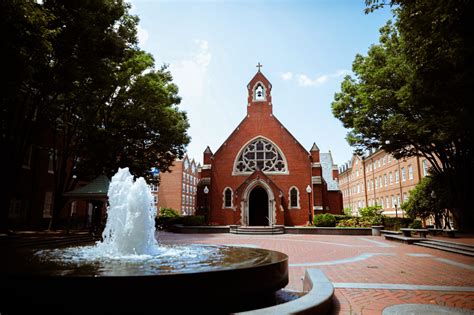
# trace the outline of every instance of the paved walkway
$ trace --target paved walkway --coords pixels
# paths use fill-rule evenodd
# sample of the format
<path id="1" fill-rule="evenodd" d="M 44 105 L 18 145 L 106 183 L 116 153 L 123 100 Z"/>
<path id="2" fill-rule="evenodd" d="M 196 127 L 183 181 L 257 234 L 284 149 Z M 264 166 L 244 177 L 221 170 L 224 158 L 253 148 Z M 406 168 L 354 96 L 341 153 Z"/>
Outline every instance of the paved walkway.
<path id="1" fill-rule="evenodd" d="M 413 245 L 408 245 L 396 242 L 386 241 L 382 237 L 364 236 L 302 235 L 289 234 L 268 236 L 255 236 L 227 234 L 179 234 L 159 232 L 157 238 L 162 244 L 214 244 L 254 246 L 283 252 L 289 256 L 290 281 L 286 289 L 301 290 L 305 268 L 320 268 L 334 284 L 335 288 L 334 314 L 381 314 L 384 308 L 398 304 L 433 304 L 470 310 L 474 313 L 474 258 Z"/>

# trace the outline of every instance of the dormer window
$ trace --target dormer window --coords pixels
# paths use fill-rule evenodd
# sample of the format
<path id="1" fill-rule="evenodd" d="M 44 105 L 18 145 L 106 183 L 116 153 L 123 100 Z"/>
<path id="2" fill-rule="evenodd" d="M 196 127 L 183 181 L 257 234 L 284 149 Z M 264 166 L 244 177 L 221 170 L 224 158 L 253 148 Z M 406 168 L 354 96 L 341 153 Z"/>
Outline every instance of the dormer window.
<path id="1" fill-rule="evenodd" d="M 265 89 L 262 83 L 258 82 L 254 89 L 254 98 L 253 96 L 254 101 L 264 101 L 265 99 Z"/>

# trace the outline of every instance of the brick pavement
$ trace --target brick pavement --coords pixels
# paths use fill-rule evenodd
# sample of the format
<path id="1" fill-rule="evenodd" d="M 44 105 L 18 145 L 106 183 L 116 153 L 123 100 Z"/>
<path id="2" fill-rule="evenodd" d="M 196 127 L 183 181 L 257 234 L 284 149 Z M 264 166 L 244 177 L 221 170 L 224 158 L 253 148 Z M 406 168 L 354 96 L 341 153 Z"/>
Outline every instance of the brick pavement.
<path id="1" fill-rule="evenodd" d="M 282 252 L 289 256 L 290 280 L 287 289 L 302 290 L 302 278 L 306 268 L 320 268 L 336 286 L 334 314 L 380 314 L 385 307 L 397 304 L 414 303 L 435 304 L 474 310 L 474 258 L 422 247 L 387 241 L 381 237 L 365 236 L 303 235 L 288 234 L 269 236 L 253 236 L 226 234 L 178 234 L 159 232 L 157 237 L 163 244 L 190 243 L 233 245 L 250 245 Z M 423 285 L 434 286 L 428 290 L 410 289 L 361 289 L 356 287 L 361 284 L 385 284 L 418 286 Z M 469 291 L 459 291 L 466 287 Z"/>

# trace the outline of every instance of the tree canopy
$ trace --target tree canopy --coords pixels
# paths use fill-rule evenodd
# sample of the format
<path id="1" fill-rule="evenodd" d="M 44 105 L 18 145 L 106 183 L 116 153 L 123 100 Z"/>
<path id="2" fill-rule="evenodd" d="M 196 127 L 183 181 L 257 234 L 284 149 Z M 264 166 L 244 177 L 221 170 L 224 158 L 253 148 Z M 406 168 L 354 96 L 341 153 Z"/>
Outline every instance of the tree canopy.
<path id="1" fill-rule="evenodd" d="M 167 170 L 176 158 L 181 158 L 190 139 L 187 134 L 188 124 L 186 113 L 180 110 L 178 106 L 181 100 L 171 74 L 165 66 L 155 69 L 153 57 L 139 48 L 137 44 L 137 31 L 138 17 L 129 14 L 130 5 L 120 0 L 96 0 L 74 1 L 45 0 L 40 3 L 30 0 L 1 2 L 2 49 L 8 58 L 2 61 L 2 68 L 11 80 L 1 94 L 1 151 L 10 153 L 2 158 L 3 165 L 11 165 L 5 180 L 15 183 L 28 145 L 38 133 L 48 138 L 49 153 L 53 158 L 54 180 L 54 218 L 64 206 L 63 193 L 72 189 L 78 180 L 89 180 L 103 173 L 110 176 L 120 167 L 128 166 L 135 175 L 150 177 L 151 167 L 157 167 L 163 171 Z M 8 210 L 8 201 L 12 192 L 7 190 L 2 196 L 2 217 Z"/>
<path id="2" fill-rule="evenodd" d="M 356 55 L 353 65 L 354 77 L 346 76 L 332 104 L 333 113 L 350 131 L 346 139 L 359 151 L 372 148 L 382 149 L 398 158 L 420 155 L 430 161 L 432 173 L 441 175 L 446 180 L 445 187 L 450 190 L 454 197 L 450 206 L 456 212 L 460 224 L 465 224 L 465 229 L 473 224 L 473 211 L 468 208 L 469 197 L 473 190 L 472 179 L 474 174 L 473 137 L 472 110 L 470 94 L 473 74 L 473 44 L 472 23 L 473 1 L 465 1 L 398 0 L 388 2 L 367 0 L 368 12 L 385 5 L 394 6 L 395 23 L 388 22 L 380 31 L 380 42 L 370 47 L 367 56 Z"/>

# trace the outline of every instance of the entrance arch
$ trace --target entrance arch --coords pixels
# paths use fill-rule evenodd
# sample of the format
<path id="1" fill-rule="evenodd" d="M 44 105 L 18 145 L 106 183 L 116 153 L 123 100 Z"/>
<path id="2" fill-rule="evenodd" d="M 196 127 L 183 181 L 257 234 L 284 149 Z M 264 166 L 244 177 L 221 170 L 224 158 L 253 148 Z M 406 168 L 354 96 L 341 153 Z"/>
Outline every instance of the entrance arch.
<path id="1" fill-rule="evenodd" d="M 274 193 L 268 183 L 257 176 L 257 178 L 249 182 L 242 195 L 241 204 L 241 224 L 245 226 L 252 225 L 259 225 L 270 226 L 275 224 L 276 220 L 276 210 Z M 266 200 L 267 206 L 260 206 L 261 212 L 253 212 L 255 202 L 258 205 L 259 201 L 263 204 L 262 200 Z M 255 223 L 254 219 L 257 220 Z M 254 217 L 250 218 L 255 215 Z"/>
<path id="2" fill-rule="evenodd" d="M 257 186 L 253 188 L 249 195 L 249 226 L 265 226 L 269 225 L 269 208 L 268 195 L 265 189 L 261 186 Z"/>

